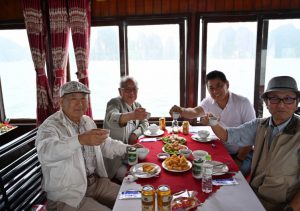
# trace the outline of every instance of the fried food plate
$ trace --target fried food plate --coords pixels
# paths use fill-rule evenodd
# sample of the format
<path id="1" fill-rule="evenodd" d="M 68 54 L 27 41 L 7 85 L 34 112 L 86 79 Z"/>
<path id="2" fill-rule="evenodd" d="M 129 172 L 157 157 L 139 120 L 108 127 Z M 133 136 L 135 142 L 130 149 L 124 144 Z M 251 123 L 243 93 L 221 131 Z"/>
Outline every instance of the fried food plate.
<path id="1" fill-rule="evenodd" d="M 147 162 L 142 162 L 144 163 L 139 163 L 131 167 L 129 171 L 130 173 L 131 174 L 139 178 L 150 178 L 156 176 L 160 174 L 161 170 L 160 166 L 156 165 L 158 164 Z M 148 165 L 153 166 L 155 170 L 150 173 L 151 172 L 144 172 L 143 169 L 143 165 Z"/>
<path id="2" fill-rule="evenodd" d="M 167 160 L 163 161 L 162 166 L 165 170 L 172 172 L 185 172 L 191 169 L 192 167 L 192 163 L 191 162 L 187 160 L 187 162 L 188 168 L 186 169 L 181 170 L 171 169 L 168 168 L 165 162 L 167 162 L 165 161 Z"/>

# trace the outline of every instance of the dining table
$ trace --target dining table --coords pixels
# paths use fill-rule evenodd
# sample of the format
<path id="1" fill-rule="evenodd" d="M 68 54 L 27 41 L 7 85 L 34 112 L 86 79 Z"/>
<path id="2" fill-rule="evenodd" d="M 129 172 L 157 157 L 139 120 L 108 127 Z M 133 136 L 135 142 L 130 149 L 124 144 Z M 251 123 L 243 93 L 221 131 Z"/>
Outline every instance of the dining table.
<path id="1" fill-rule="evenodd" d="M 180 130 L 178 134 L 173 134 L 170 127 L 153 135 L 149 134 L 149 131 L 145 132 L 146 135 L 139 138 L 139 143 L 149 149 L 149 153 L 144 160 L 139 160 L 137 166 L 141 166 L 145 163 L 155 164 L 159 169 L 158 173 L 153 176 L 145 177 L 139 177 L 133 181 L 129 181 L 126 177 L 122 183 L 119 194 L 114 206 L 113 211 L 130 211 L 141 210 L 141 199 L 120 199 L 121 192 L 131 190 L 136 190 L 140 191 L 144 185 L 151 185 L 156 189 L 161 185 L 167 185 L 171 188 L 171 193 L 174 194 L 184 191 L 191 191 L 195 193 L 200 205 L 195 210 L 226 211 L 231 210 L 248 211 L 252 210 L 261 211 L 265 210 L 253 191 L 245 178 L 240 172 L 238 167 L 226 149 L 222 141 L 217 138 L 209 126 L 190 126 L 188 134 L 183 134 Z M 213 174 L 212 179 L 228 179 L 233 178 L 238 183 L 234 185 L 213 185 L 212 193 L 204 193 L 201 188 L 202 184 L 200 179 L 193 177 L 191 168 L 185 171 L 174 171 L 167 169 L 162 160 L 158 159 L 157 154 L 166 151 L 164 147 L 165 144 L 162 138 L 167 136 L 183 137 L 186 141 L 185 146 L 192 151 L 199 150 L 203 150 L 209 153 L 211 160 L 226 165 L 224 172 Z M 205 141 L 198 139 L 197 134 L 198 130 L 208 130 L 210 135 Z M 190 155 L 187 159 L 191 165 L 193 162 L 193 155 Z M 132 174 L 132 170 L 135 166 L 128 166 L 129 174 Z"/>

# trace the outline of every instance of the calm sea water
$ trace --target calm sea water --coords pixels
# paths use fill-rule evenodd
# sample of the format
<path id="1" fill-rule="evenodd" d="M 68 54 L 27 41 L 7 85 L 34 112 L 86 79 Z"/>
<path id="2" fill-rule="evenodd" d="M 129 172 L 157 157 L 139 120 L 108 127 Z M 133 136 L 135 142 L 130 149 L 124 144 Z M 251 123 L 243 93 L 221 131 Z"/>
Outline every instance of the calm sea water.
<path id="1" fill-rule="evenodd" d="M 139 82 L 139 90 L 138 101 L 154 116 L 169 116 L 168 112 L 170 107 L 175 104 L 179 104 L 179 73 L 177 61 L 149 61 L 145 62 L 130 63 L 131 73 Z M 14 62 L 0 63 L 0 74 L 4 98 L 6 115 L 9 118 L 35 118 L 36 114 L 36 89 L 35 74 L 32 63 L 24 61 L 25 62 Z M 93 115 L 95 119 L 103 119 L 107 101 L 113 97 L 118 96 L 119 77 L 119 62 L 91 62 L 90 67 L 90 87 L 92 91 L 91 99 L 92 101 Z M 253 61 L 219 60 L 215 62 L 212 61 L 211 69 L 218 69 L 224 71 L 227 76 L 230 83 L 230 90 L 239 94 L 246 96 L 253 102 L 254 72 Z M 268 68 L 265 79 L 267 82 L 271 77 L 279 75 L 289 75 L 294 77 L 300 86 L 300 73 L 298 69 L 300 63 L 300 59 L 279 59 L 271 60 L 266 64 Z"/>

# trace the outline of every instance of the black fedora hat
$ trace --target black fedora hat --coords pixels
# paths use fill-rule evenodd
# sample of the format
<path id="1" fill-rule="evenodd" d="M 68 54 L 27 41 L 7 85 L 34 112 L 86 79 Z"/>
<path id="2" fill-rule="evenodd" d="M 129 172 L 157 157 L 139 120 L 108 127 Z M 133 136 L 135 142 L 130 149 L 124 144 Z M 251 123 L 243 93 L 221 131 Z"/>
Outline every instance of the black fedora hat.
<path id="1" fill-rule="evenodd" d="M 269 82 L 266 91 L 260 96 L 263 98 L 265 98 L 268 93 L 275 91 L 291 91 L 296 93 L 299 98 L 300 94 L 300 91 L 298 90 L 297 83 L 294 78 L 293 78 L 289 76 L 276 76 L 278 77 L 273 77 Z"/>

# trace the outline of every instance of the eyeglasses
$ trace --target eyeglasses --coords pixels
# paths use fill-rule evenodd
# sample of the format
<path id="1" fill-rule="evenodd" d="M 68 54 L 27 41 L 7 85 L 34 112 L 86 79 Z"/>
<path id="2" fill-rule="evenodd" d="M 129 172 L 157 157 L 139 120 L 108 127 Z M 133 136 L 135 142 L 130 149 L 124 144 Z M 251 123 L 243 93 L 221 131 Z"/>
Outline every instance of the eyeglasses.
<path id="1" fill-rule="evenodd" d="M 296 98 L 288 97 L 283 98 L 275 97 L 269 97 L 267 98 L 271 104 L 279 104 L 281 101 L 285 104 L 293 104 L 297 98 L 295 97 Z"/>
<path id="2" fill-rule="evenodd" d="M 137 92 L 138 90 L 138 88 L 134 87 L 136 88 L 120 88 L 126 93 Z"/>

